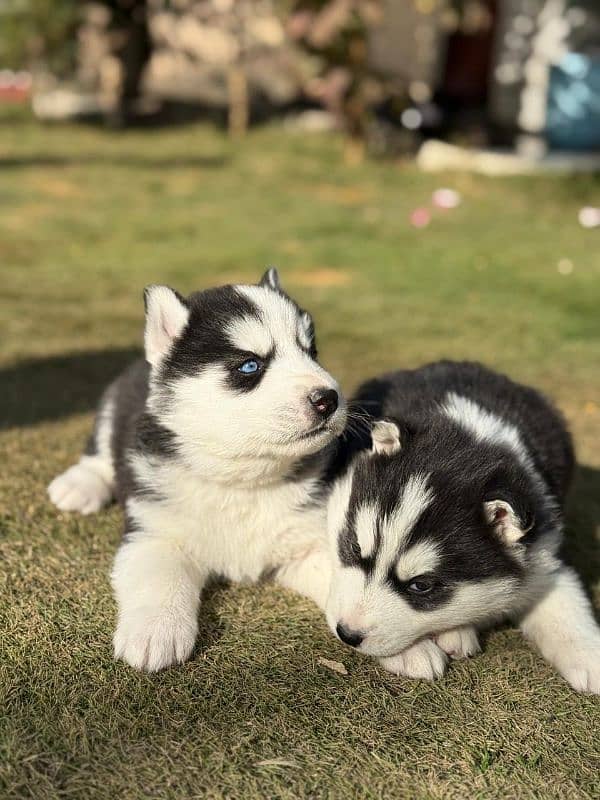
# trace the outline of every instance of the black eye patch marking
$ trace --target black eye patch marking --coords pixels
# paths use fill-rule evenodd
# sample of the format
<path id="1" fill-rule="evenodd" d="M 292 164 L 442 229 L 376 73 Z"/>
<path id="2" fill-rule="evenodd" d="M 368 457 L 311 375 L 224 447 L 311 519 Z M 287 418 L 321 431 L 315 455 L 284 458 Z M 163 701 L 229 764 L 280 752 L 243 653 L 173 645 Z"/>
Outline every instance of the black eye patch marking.
<path id="1" fill-rule="evenodd" d="M 425 576 L 420 576 L 408 582 L 407 591 L 413 594 L 420 595 L 429 594 L 433 589 L 435 585 L 435 581 Z"/>
<path id="2" fill-rule="evenodd" d="M 160 382 L 167 385 L 181 378 L 196 376 L 209 365 L 229 363 L 235 360 L 239 365 L 242 361 L 240 355 L 247 357 L 254 354 L 239 351 L 231 343 L 227 333 L 235 319 L 252 318 L 261 321 L 259 309 L 255 304 L 232 286 L 226 286 L 195 293 L 189 296 L 186 301 L 189 309 L 189 321 L 181 336 L 174 343 L 162 366 L 159 378 Z"/>
<path id="3" fill-rule="evenodd" d="M 442 577 L 431 573 L 415 576 L 407 580 L 400 580 L 396 572 L 396 565 L 392 564 L 388 572 L 387 583 L 392 589 L 410 604 L 413 609 L 423 611 L 435 609 L 449 600 L 453 593 L 455 587 L 453 583 L 445 582 Z"/>
<path id="4" fill-rule="evenodd" d="M 226 384 L 231 390 L 242 393 L 249 392 L 258 387 L 275 355 L 275 349 L 273 348 L 263 357 L 258 356 L 251 352 L 232 348 L 231 350 L 223 360 L 226 372 Z M 247 373 L 241 370 L 244 364 L 250 361 L 256 361 L 260 367 L 255 372 Z"/>

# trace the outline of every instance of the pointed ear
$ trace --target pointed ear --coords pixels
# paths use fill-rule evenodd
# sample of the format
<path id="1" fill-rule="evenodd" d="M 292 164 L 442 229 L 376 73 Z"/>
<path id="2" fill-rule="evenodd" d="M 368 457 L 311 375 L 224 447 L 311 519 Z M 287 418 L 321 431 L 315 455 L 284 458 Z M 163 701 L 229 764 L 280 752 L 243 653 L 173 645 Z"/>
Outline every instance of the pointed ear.
<path id="1" fill-rule="evenodd" d="M 300 314 L 299 340 L 304 347 L 310 351 L 311 357 L 316 359 L 317 355 L 317 351 L 315 337 L 315 329 L 313 320 L 310 314 L 303 310 Z"/>
<path id="2" fill-rule="evenodd" d="M 269 267 L 262 277 L 258 285 L 279 292 L 283 291 L 281 286 L 278 272 L 275 267 Z"/>
<path id="3" fill-rule="evenodd" d="M 484 514 L 488 523 L 492 526 L 495 533 L 508 545 L 512 545 L 519 541 L 533 526 L 533 521 L 527 523 L 522 519 L 509 502 L 501 499 L 492 499 L 484 502 Z"/>
<path id="4" fill-rule="evenodd" d="M 312 318 L 310 314 L 306 311 L 302 311 L 300 317 L 302 326 L 304 330 L 309 338 L 313 338 L 314 334 L 314 323 Z"/>
<path id="5" fill-rule="evenodd" d="M 373 423 L 371 431 L 372 445 L 371 453 L 377 454 L 392 455 L 400 451 L 401 447 L 400 434 L 399 427 L 394 422 L 383 420 L 378 420 Z"/>
<path id="6" fill-rule="evenodd" d="M 156 366 L 168 352 L 173 342 L 183 331 L 189 319 L 189 311 L 183 299 L 178 293 L 166 286 L 153 285 L 147 287 L 144 291 L 144 298 L 146 313 L 145 333 L 144 338 L 146 360 L 152 366 Z"/>

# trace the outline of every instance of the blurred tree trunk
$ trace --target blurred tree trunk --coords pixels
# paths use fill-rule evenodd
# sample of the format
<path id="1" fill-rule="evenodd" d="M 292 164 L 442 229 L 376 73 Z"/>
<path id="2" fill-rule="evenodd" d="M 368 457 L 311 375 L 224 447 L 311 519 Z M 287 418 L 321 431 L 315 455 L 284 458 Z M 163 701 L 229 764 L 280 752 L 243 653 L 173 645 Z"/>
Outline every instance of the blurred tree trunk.
<path id="1" fill-rule="evenodd" d="M 106 4 L 110 7 L 113 13 L 112 27 L 120 34 L 121 44 L 118 49 L 117 55 L 121 63 L 121 72 L 122 78 L 116 105 L 109 118 L 110 123 L 119 127 L 127 125 L 135 115 L 135 104 L 140 94 L 141 79 L 152 50 L 152 46 L 148 24 L 148 0 L 110 0 Z"/>
<path id="2" fill-rule="evenodd" d="M 246 74 L 242 64 L 236 64 L 231 66 L 228 72 L 228 90 L 229 102 L 228 125 L 229 134 L 234 137 L 243 137 L 247 131 L 249 120 L 249 107 L 248 84 Z"/>

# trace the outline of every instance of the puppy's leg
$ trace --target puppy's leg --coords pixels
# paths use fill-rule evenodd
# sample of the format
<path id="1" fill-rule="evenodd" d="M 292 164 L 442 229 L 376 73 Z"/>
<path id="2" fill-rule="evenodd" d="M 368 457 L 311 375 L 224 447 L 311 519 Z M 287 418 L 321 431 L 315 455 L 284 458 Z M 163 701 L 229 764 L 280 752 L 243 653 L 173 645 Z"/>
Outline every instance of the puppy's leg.
<path id="1" fill-rule="evenodd" d="M 520 619 L 520 627 L 525 636 L 533 642 L 542 654 L 576 691 L 600 694 L 600 630 L 594 618 L 590 603 L 576 574 L 570 568 L 562 567 L 557 572 L 550 590 Z"/>
<path id="2" fill-rule="evenodd" d="M 424 639 L 395 656 L 379 659 L 379 663 L 388 671 L 397 675 L 401 675 L 415 679 L 434 680 L 443 676 L 446 669 L 448 660 L 444 651 L 434 642 L 430 639 Z"/>
<path id="3" fill-rule="evenodd" d="M 449 657 L 454 660 L 471 657 L 480 651 L 480 647 L 476 630 L 471 626 L 462 626 L 444 632 L 432 638 L 423 640 L 395 656 L 381 659 L 380 664 L 387 670 L 395 674 L 420 679 L 434 680 L 442 676 L 445 672 Z"/>
<path id="4" fill-rule="evenodd" d="M 325 609 L 331 581 L 331 567 L 329 554 L 327 548 L 316 547 L 303 557 L 291 561 L 280 568 L 275 575 L 278 583 L 299 593 L 313 600 L 321 609 Z"/>
<path id="5" fill-rule="evenodd" d="M 97 512 L 113 499 L 115 478 L 111 445 L 113 429 L 115 384 L 111 384 L 103 395 L 97 412 L 94 429 L 85 452 L 77 463 L 58 476 L 49 484 L 47 491 L 50 499 L 57 508 L 66 511 L 75 511 L 85 515 Z"/>
<path id="6" fill-rule="evenodd" d="M 472 657 L 481 650 L 476 629 L 471 626 L 463 626 L 451 629 L 435 636 L 434 639 L 437 644 L 451 659 L 456 660 Z"/>
<path id="7" fill-rule="evenodd" d="M 187 660 L 193 650 L 198 628 L 197 617 L 201 590 L 206 576 L 177 544 L 169 540 L 141 537 L 137 533 L 138 538 L 122 545 L 117 554 L 111 578 L 118 605 L 118 623 L 114 638 L 114 655 L 136 668 L 152 672 Z"/>
<path id="8" fill-rule="evenodd" d="M 49 485 L 47 491 L 50 499 L 57 508 L 64 511 L 75 511 L 85 515 L 97 512 L 111 501 L 113 494 L 114 482 L 112 465 L 100 457 L 83 455 L 77 464 L 73 465 L 54 479 Z"/>

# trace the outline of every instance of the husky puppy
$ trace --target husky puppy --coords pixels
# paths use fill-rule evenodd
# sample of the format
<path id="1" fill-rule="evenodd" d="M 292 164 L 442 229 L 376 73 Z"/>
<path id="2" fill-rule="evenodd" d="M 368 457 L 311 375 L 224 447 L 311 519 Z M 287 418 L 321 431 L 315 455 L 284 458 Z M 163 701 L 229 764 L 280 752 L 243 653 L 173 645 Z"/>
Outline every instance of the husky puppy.
<path id="1" fill-rule="evenodd" d="M 78 463 L 54 480 L 47 491 L 59 509 L 95 513 L 115 496 L 125 509 L 125 539 L 117 554 L 111 577 L 118 605 L 118 622 L 114 640 L 114 655 L 138 669 L 154 671 L 189 658 L 197 636 L 197 616 L 202 586 L 213 574 L 237 581 L 255 581 L 267 573 L 324 605 L 328 586 L 316 564 L 326 544 L 326 505 L 314 502 L 330 452 L 345 424 L 345 404 L 335 380 L 317 363 L 313 320 L 282 291 L 276 271 L 271 268 L 257 286 L 226 286 L 193 294 L 185 298 L 166 286 L 151 286 L 145 290 L 145 361 L 136 362 L 110 385 L 101 400 L 90 444 Z"/>
<path id="2" fill-rule="evenodd" d="M 391 672 L 432 679 L 443 674 L 448 656 L 468 656 L 479 650 L 476 631 L 506 617 L 516 619 L 522 631 L 575 690 L 600 693 L 600 631 L 578 577 L 557 555 L 563 531 L 563 505 L 574 467 L 572 443 L 561 415 L 539 393 L 474 363 L 438 362 L 413 371 L 399 371 L 368 382 L 358 391 L 357 402 L 371 418 L 386 417 L 372 426 L 372 451 L 365 450 L 351 459 L 345 474 L 338 478 L 330 498 L 328 523 L 333 563 L 332 587 L 325 610 L 330 627 L 343 642 L 375 657 Z"/>

